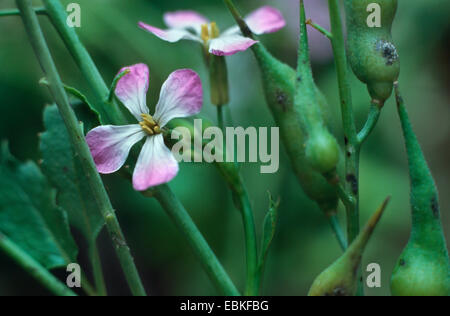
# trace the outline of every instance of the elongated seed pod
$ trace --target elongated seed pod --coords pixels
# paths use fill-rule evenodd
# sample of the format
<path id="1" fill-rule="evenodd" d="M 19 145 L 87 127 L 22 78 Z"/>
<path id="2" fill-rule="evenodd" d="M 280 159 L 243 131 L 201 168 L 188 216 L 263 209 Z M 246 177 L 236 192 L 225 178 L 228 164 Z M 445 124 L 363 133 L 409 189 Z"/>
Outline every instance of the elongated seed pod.
<path id="1" fill-rule="evenodd" d="M 382 205 L 374 214 L 366 225 L 364 229 L 353 242 L 343 255 L 328 268 L 317 277 L 313 283 L 309 292 L 308 296 L 353 296 L 357 293 L 358 270 L 361 263 L 362 256 L 366 246 L 375 228 L 388 204 L 390 198 L 387 198 Z"/>
<path id="2" fill-rule="evenodd" d="M 321 173 L 328 173 L 336 169 L 340 154 L 339 147 L 336 140 L 326 126 L 323 114 L 319 102 L 316 86 L 313 77 L 309 53 L 308 37 L 307 33 L 305 11 L 303 1 L 300 1 L 300 40 L 298 58 L 297 78 L 296 83 L 295 106 L 301 114 L 301 121 L 304 132 L 307 137 L 306 146 L 306 159 L 315 170 Z"/>
<path id="3" fill-rule="evenodd" d="M 448 252 L 441 223 L 437 189 L 435 183 L 416 137 L 412 129 L 405 106 L 396 86 L 398 109 L 404 135 L 408 158 L 411 186 L 412 229 L 409 241 L 398 261 L 391 278 L 391 291 L 394 296 L 450 296 L 450 265 Z"/>
<path id="4" fill-rule="evenodd" d="M 367 85 L 371 97 L 382 105 L 391 96 L 394 82 L 398 79 L 400 71 L 400 64 L 397 49 L 392 39 L 391 30 L 398 4 L 398 0 L 345 0 L 345 4 L 348 36 L 347 40 L 349 61 L 353 71 L 358 78 Z M 377 14 L 380 13 L 380 25 L 374 25 L 370 24 L 370 10 L 376 10 L 373 12 L 375 20 Z"/>
<path id="5" fill-rule="evenodd" d="M 277 125 L 280 130 L 280 134 L 293 168 L 298 180 L 304 191 L 311 200 L 315 201 L 328 217 L 336 213 L 338 198 L 335 188 L 327 182 L 325 178 L 311 167 L 306 158 L 305 147 L 306 138 L 303 130 L 301 126 L 301 113 L 299 108 L 294 105 L 294 98 L 296 91 L 296 71 L 270 54 L 266 48 L 260 43 L 252 45 L 252 50 L 258 63 L 261 73 L 261 77 L 266 101 Z M 248 37 L 253 38 L 252 33 L 230 0 L 224 0 L 233 15 L 243 34 Z M 317 87 L 314 88 L 318 91 Z"/>

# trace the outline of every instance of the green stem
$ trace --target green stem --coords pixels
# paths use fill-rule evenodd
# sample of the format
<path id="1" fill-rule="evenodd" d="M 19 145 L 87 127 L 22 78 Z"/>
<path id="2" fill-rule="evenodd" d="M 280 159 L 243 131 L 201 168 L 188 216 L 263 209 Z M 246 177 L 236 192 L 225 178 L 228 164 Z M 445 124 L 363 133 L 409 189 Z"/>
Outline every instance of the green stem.
<path id="1" fill-rule="evenodd" d="M 0 249 L 2 250 L 16 262 L 36 280 L 54 294 L 60 296 L 75 296 L 77 295 L 64 284 L 56 278 L 47 270 L 39 263 L 25 252 L 8 238 L 0 233 Z"/>
<path id="2" fill-rule="evenodd" d="M 4 10 L 0 11 L 0 17 L 11 16 L 20 16 L 20 11 L 16 9 L 13 9 L 9 10 Z M 36 14 L 47 14 L 45 8 L 40 7 L 38 8 L 33 8 Z"/>
<path id="3" fill-rule="evenodd" d="M 345 235 L 338 220 L 337 215 L 336 216 L 335 214 L 328 217 L 328 220 L 333 231 L 335 235 L 342 250 L 345 251 L 348 247 Z"/>
<path id="4" fill-rule="evenodd" d="M 370 135 L 374 129 L 379 119 L 381 112 L 381 108 L 378 102 L 372 100 L 371 104 L 367 121 L 366 121 L 365 125 L 362 129 L 358 135 L 358 146 L 361 146 L 367 139 Z"/>
<path id="5" fill-rule="evenodd" d="M 346 163 L 345 189 L 350 195 L 352 199 L 352 203 L 347 205 L 346 209 L 347 213 L 347 236 L 348 244 L 351 244 L 358 235 L 360 230 L 359 209 L 359 168 L 360 150 L 353 112 L 352 103 L 351 87 L 345 47 L 345 43 L 339 5 L 339 0 L 328 0 L 332 36 L 331 41 L 335 62 L 338 80 L 341 109 L 342 118 L 345 137 L 346 155 L 347 156 Z M 359 282 L 359 287 L 358 294 L 363 296 L 363 289 L 362 282 Z"/>
<path id="6" fill-rule="evenodd" d="M 346 166 L 346 191 L 352 194 L 353 202 L 351 206 L 347 207 L 348 219 L 348 240 L 350 244 L 356 238 L 359 232 L 358 187 L 359 169 L 359 155 L 357 134 L 354 119 L 352 104 L 351 89 L 345 49 L 345 43 L 342 28 L 342 24 L 338 0 L 328 0 L 330 14 L 331 30 L 333 37 L 331 40 L 337 72 L 342 116 L 347 155 Z"/>
<path id="7" fill-rule="evenodd" d="M 242 186 L 242 189 L 237 193 L 239 197 L 239 206 L 244 226 L 244 230 L 246 249 L 247 275 L 247 279 L 246 286 L 245 295 L 251 296 L 255 296 L 259 294 L 260 275 L 258 272 L 258 261 L 257 244 L 256 231 L 255 227 L 253 214 L 251 205 L 245 188 Z"/>
<path id="8" fill-rule="evenodd" d="M 90 254 L 90 258 L 93 271 L 94 280 L 95 280 L 96 291 L 98 296 L 107 296 L 107 292 L 104 278 L 103 273 L 100 256 L 99 253 L 98 248 L 95 241 L 92 241 L 92 243 L 89 248 Z"/>
<path id="9" fill-rule="evenodd" d="M 50 84 L 49 88 L 57 105 L 62 118 L 66 126 L 70 140 L 75 152 L 79 157 L 84 170 L 88 177 L 88 184 L 106 222 L 109 233 L 116 247 L 116 251 L 128 282 L 131 290 L 134 295 L 146 295 L 135 266 L 132 256 L 124 238 L 108 196 L 93 160 L 88 146 L 85 141 L 84 136 L 74 112 L 70 106 L 68 98 L 46 42 L 37 17 L 31 5 L 31 0 L 16 0 L 19 9 L 28 35 L 37 57 L 46 76 Z"/>
<path id="10" fill-rule="evenodd" d="M 240 294 L 208 244 L 185 209 L 174 194 L 167 185 L 163 185 L 156 188 L 154 196 L 159 202 L 187 240 L 210 278 L 218 289 L 226 296 L 239 296 Z"/>
<path id="11" fill-rule="evenodd" d="M 66 12 L 59 0 L 43 0 L 48 15 L 53 25 L 61 37 L 91 89 L 95 98 L 96 109 L 102 118 L 102 123 L 109 123 L 118 125 L 123 124 L 126 120 L 116 103 L 108 103 L 109 90 L 106 84 L 91 57 L 79 38 L 74 28 L 68 27 L 66 22 L 67 16 Z"/>
<path id="12" fill-rule="evenodd" d="M 310 19 L 308 19 L 305 23 L 309 25 L 321 33 L 329 39 L 332 39 L 333 36 L 332 33 L 327 30 L 323 27 L 315 23 Z"/>
<path id="13" fill-rule="evenodd" d="M 224 112 L 223 110 L 224 106 L 222 105 L 218 105 L 217 108 L 217 113 L 218 127 L 223 131 L 225 130 L 224 117 Z"/>

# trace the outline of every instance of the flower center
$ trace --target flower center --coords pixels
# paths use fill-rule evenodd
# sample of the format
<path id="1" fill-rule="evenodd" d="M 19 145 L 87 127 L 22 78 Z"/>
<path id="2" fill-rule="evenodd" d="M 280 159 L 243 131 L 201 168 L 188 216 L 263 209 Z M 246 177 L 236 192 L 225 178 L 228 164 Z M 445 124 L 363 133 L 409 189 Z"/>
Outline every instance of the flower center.
<path id="1" fill-rule="evenodd" d="M 218 38 L 220 34 L 219 28 L 218 28 L 216 23 L 214 22 L 209 23 L 211 24 L 203 24 L 201 27 L 201 38 L 206 46 L 210 39 Z"/>
<path id="2" fill-rule="evenodd" d="M 162 133 L 160 126 L 157 123 L 150 114 L 141 114 L 143 121 L 139 122 L 139 124 L 144 131 L 149 135 L 154 135 Z"/>

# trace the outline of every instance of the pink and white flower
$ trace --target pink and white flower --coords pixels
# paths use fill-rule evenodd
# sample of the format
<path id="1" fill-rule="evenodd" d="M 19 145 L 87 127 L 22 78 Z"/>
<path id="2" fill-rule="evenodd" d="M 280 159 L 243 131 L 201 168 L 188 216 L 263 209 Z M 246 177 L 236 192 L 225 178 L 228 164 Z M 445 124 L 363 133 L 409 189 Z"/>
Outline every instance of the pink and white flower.
<path id="1" fill-rule="evenodd" d="M 138 124 L 120 126 L 106 125 L 94 128 L 87 134 L 86 139 L 98 170 L 100 173 L 107 174 L 116 172 L 123 166 L 133 145 L 145 138 L 145 142 L 140 153 L 133 175 L 133 186 L 135 190 L 142 191 L 154 186 L 169 182 L 175 177 L 179 169 L 178 164 L 170 150 L 165 146 L 162 129 L 171 119 L 191 116 L 200 112 L 203 101 L 203 94 L 201 81 L 197 73 L 189 69 L 177 70 L 171 74 L 161 88 L 160 97 L 153 116 L 150 115 L 146 102 L 146 96 L 149 85 L 149 68 L 144 64 L 139 64 L 121 69 L 119 73 L 129 70 L 118 82 L 114 93 L 137 120 Z"/>
<path id="2" fill-rule="evenodd" d="M 168 28 L 164 30 L 139 21 L 139 26 L 143 29 L 155 35 L 161 39 L 173 43 L 182 40 L 187 40 L 196 41 L 204 45 L 209 53 L 219 56 L 228 56 L 246 50 L 257 42 L 250 38 L 242 36 L 238 26 L 234 26 L 221 33 L 219 31 L 216 24 L 195 11 L 177 11 L 164 14 L 164 21 Z M 245 19 L 251 31 L 257 35 L 275 32 L 283 28 L 286 24 L 284 19 L 279 10 L 269 6 L 264 6 L 249 14 Z"/>

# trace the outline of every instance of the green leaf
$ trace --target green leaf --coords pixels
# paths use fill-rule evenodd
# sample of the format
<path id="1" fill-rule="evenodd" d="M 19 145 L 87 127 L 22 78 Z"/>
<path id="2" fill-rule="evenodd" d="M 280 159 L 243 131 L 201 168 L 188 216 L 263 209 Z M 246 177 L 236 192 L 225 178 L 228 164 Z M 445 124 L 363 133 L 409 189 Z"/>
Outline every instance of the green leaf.
<path id="1" fill-rule="evenodd" d="M 265 264 L 266 259 L 272 242 L 275 235 L 276 228 L 278 217 L 278 213 L 279 201 L 274 202 L 270 193 L 269 194 L 269 198 L 270 202 L 269 206 L 269 210 L 264 220 L 263 229 L 263 236 L 261 246 L 261 250 L 259 260 L 259 269 L 261 274 L 262 274 Z"/>
<path id="2" fill-rule="evenodd" d="M 55 200 L 56 192 L 34 162 L 21 163 L 10 154 L 7 144 L 3 142 L 0 149 L 0 231 L 46 268 L 50 269 L 64 266 L 71 262 L 76 262 L 78 250 L 70 232 L 66 213 L 56 205 Z"/>
<path id="3" fill-rule="evenodd" d="M 94 242 L 103 226 L 104 222 L 95 199 L 86 183 L 88 182 L 80 161 L 74 154 L 72 149 L 67 131 L 56 105 L 46 106 L 44 113 L 44 123 L 46 131 L 41 134 L 40 150 L 42 154 L 42 170 L 47 176 L 52 185 L 58 190 L 57 200 L 58 204 L 68 212 L 70 223 L 80 231 L 89 243 Z M 98 125 L 98 117 L 84 104 L 80 103 L 73 106 L 79 120 L 83 122 L 83 126 L 87 131 Z"/>

